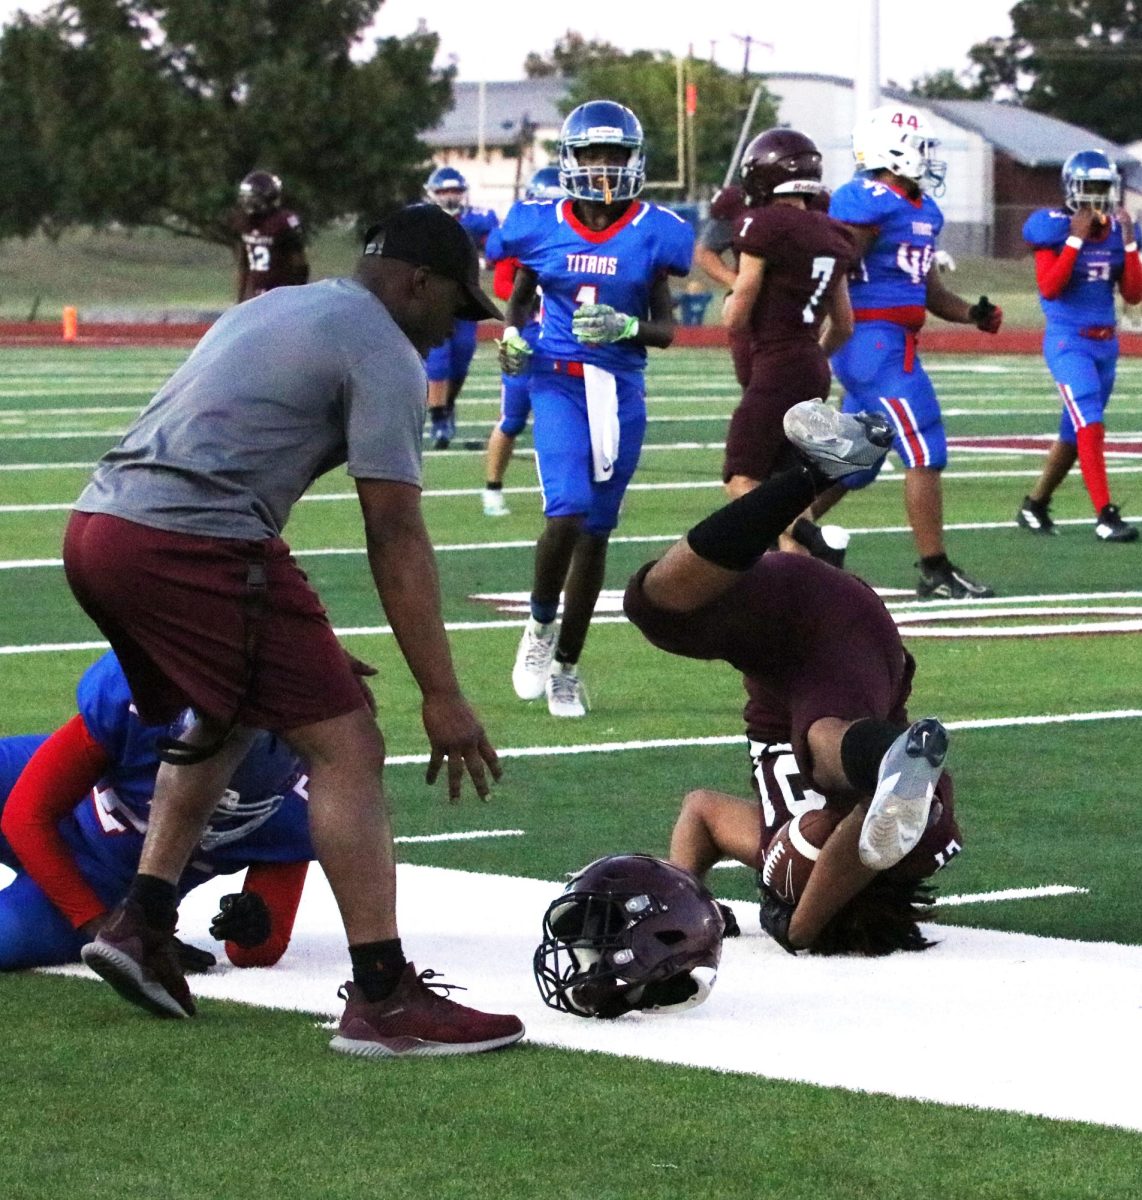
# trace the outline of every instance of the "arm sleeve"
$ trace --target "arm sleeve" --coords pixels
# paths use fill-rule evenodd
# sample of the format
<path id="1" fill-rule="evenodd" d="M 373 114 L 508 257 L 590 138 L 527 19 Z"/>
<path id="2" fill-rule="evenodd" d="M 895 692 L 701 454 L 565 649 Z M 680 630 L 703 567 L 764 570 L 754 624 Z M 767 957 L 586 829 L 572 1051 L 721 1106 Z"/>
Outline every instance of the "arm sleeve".
<path id="1" fill-rule="evenodd" d="M 58 828 L 58 823 L 105 774 L 110 760 L 78 714 L 43 743 L 30 760 L 11 792 L 2 817 L 2 830 L 28 874 L 75 928 L 106 912 L 106 906 L 83 877 Z"/>
<path id="2" fill-rule="evenodd" d="M 246 872 L 243 888 L 243 892 L 255 892 L 263 898 L 270 912 L 271 930 L 269 937 L 258 946 L 243 948 L 230 941 L 225 941 L 225 953 L 235 967 L 273 966 L 283 956 L 289 944 L 308 869 L 308 861 L 285 863 L 259 863 L 251 865 Z"/>
<path id="3" fill-rule="evenodd" d="M 1057 253 L 1051 248 L 1039 248 L 1035 254 L 1035 260 L 1037 284 L 1041 295 L 1044 299 L 1051 300 L 1057 299 L 1070 281 L 1072 273 L 1079 251 L 1072 246 L 1064 245 L 1061 251 Z"/>
<path id="4" fill-rule="evenodd" d="M 1142 302 L 1142 260 L 1137 250 L 1133 251 L 1126 251 L 1124 259 L 1123 273 L 1119 283 L 1120 292 L 1125 302 L 1132 305 Z"/>
<path id="5" fill-rule="evenodd" d="M 515 276 L 520 265 L 518 260 L 514 258 L 504 258 L 495 263 L 493 275 L 493 289 L 496 296 L 500 299 L 506 301 L 510 299 L 514 285 Z"/>

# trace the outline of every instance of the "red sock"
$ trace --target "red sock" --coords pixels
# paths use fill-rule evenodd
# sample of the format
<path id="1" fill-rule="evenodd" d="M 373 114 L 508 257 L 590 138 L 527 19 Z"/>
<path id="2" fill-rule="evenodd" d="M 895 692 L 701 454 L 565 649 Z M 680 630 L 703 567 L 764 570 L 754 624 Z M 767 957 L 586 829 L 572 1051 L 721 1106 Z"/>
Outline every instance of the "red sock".
<path id="1" fill-rule="evenodd" d="M 1077 445 L 1079 461 L 1084 483 L 1097 514 L 1110 503 L 1110 499 L 1104 454 L 1105 427 L 1100 421 L 1077 429 Z"/>

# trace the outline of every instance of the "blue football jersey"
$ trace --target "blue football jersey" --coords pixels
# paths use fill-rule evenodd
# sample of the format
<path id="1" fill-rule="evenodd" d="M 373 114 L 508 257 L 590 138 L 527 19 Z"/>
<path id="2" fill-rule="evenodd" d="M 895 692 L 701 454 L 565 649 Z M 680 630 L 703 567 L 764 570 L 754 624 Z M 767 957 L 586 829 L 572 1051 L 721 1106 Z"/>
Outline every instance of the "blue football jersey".
<path id="1" fill-rule="evenodd" d="M 596 346 L 581 343 L 572 335 L 571 320 L 576 307 L 597 302 L 642 319 L 648 319 L 651 287 L 662 275 L 688 275 L 695 239 L 692 227 L 669 209 L 636 199 L 617 222 L 601 232 L 591 231 L 575 217 L 571 200 L 527 201 L 517 203 L 508 214 L 501 233 L 503 251 L 535 272 L 544 297 L 537 353 L 552 359 L 590 363 L 613 372 L 645 369 L 646 348 L 628 341 Z"/>
<path id="2" fill-rule="evenodd" d="M 1040 304 L 1049 325 L 1071 329 L 1095 326 L 1112 326 L 1116 323 L 1115 288 L 1124 270 L 1124 243 L 1118 220 L 1112 217 L 1108 232 L 1101 241 L 1086 240 L 1078 253 L 1069 282 L 1056 299 L 1040 298 Z M 1061 209 L 1040 209 L 1029 217 L 1023 227 L 1023 239 L 1035 250 L 1046 248 L 1060 252 L 1070 232 L 1071 213 Z"/>
<path id="3" fill-rule="evenodd" d="M 833 192 L 829 208 L 829 216 L 853 226 L 875 226 L 879 233 L 863 259 L 850 274 L 850 293 L 854 309 L 879 309 L 926 305 L 927 277 L 933 263 L 937 239 L 945 220 L 936 202 L 924 192 L 915 201 L 889 185 L 860 174 Z"/>
<path id="4" fill-rule="evenodd" d="M 144 725 L 134 707 L 126 680 L 113 652 L 106 653 L 84 673 L 77 688 L 78 710 L 90 732 L 112 763 L 93 794 L 74 811 L 78 831 L 90 853 L 98 858 L 109 857 L 117 861 L 132 853 L 130 833 L 139 835 L 145 830 L 159 764 L 158 739 L 164 735 L 176 735 L 184 729 L 189 715 L 169 727 Z M 269 814 L 302 777 L 301 763 L 283 741 L 262 731 L 237 769 L 221 805 L 207 826 L 206 845 L 226 847 L 240 828 L 257 828 L 249 813 Z M 302 853 L 283 855 L 287 862 L 307 856 Z"/>
<path id="5" fill-rule="evenodd" d="M 461 225 L 478 248 L 483 252 L 487 241 L 492 232 L 499 227 L 499 219 L 493 210 L 478 208 L 467 208 L 462 210 L 458 218 Z"/>
<path id="6" fill-rule="evenodd" d="M 485 258 L 489 264 L 494 264 L 503 260 L 506 256 L 503 250 L 502 241 L 502 228 L 498 223 L 489 234 L 484 247 Z"/>

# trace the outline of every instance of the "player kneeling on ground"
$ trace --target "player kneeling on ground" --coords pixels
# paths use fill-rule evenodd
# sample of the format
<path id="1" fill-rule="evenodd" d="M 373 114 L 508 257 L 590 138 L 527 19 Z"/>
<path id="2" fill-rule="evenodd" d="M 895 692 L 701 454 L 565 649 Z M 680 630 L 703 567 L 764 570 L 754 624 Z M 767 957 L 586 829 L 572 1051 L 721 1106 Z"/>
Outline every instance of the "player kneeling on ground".
<path id="1" fill-rule="evenodd" d="M 603 857 L 580 870 L 546 911 L 543 924 L 544 938 L 534 954 L 533 967 L 540 992 L 547 1006 L 579 1016 L 611 1019 L 635 1010 L 655 1013 L 680 1012 L 704 1002 L 716 979 L 724 927 L 723 913 L 706 888 L 685 870 L 650 856 L 634 854 Z"/>

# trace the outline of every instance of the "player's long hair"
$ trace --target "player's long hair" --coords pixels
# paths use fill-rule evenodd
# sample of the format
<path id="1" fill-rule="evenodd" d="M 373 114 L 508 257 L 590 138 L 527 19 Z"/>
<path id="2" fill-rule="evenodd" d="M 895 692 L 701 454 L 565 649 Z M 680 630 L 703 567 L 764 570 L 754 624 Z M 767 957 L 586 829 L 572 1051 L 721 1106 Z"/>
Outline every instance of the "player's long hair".
<path id="1" fill-rule="evenodd" d="M 933 914 L 934 894 L 930 885 L 924 881 L 894 878 L 890 872 L 878 875 L 871 883 L 832 918 L 809 950 L 814 955 L 837 955 L 844 954 L 877 957 L 900 951 L 923 951 L 935 944 L 924 936 L 918 925 L 921 920 L 930 920 Z"/>

